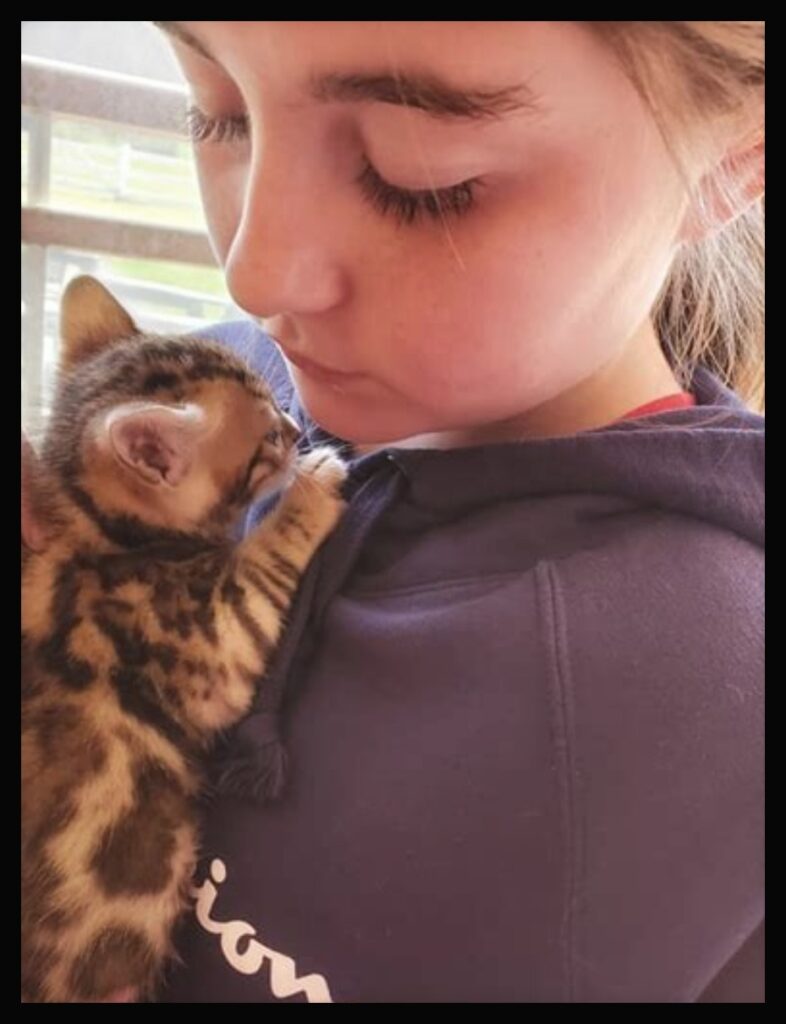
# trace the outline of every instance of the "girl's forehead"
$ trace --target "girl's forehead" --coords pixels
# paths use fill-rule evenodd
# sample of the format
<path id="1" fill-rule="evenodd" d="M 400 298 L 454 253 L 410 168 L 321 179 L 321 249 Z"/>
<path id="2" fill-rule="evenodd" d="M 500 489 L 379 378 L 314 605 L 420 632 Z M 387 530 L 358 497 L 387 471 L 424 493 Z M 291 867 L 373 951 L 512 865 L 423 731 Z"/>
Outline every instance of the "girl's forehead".
<path id="1" fill-rule="evenodd" d="M 537 97 L 537 85 L 532 79 L 564 79 L 565 71 L 591 78 L 592 72 L 613 66 L 597 37 L 573 22 L 524 21 L 478 22 L 256 22 L 156 22 L 167 34 L 192 51 L 228 70 L 252 69 L 261 75 L 282 75 L 305 68 L 319 79 L 330 73 L 345 77 L 349 75 L 441 73 L 446 80 L 478 87 L 516 88 L 531 102 Z"/>
<path id="2" fill-rule="evenodd" d="M 158 24 L 177 40 L 177 52 L 185 57 L 185 73 L 210 94 L 238 88 L 249 111 L 264 106 L 308 114 L 338 111 L 383 123 L 406 116 L 416 130 L 435 131 L 434 142 L 456 139 L 517 141 L 543 126 L 568 140 L 605 125 L 610 133 L 628 134 L 650 119 L 643 101 L 607 46 L 578 22 L 167 22 Z"/>

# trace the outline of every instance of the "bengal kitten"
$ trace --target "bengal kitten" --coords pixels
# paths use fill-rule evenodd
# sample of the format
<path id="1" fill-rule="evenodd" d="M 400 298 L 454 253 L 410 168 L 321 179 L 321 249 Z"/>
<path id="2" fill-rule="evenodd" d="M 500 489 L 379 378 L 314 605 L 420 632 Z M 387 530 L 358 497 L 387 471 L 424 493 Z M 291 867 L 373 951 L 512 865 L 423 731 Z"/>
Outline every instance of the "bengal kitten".
<path id="1" fill-rule="evenodd" d="M 65 291 L 61 311 L 62 357 L 54 406 L 40 456 L 25 464 L 24 532 L 35 540 L 22 559 L 22 1001 L 115 1001 L 152 997 L 172 950 L 172 929 L 187 900 L 198 843 L 197 796 L 204 784 L 205 758 L 213 739 L 247 713 L 276 643 L 303 570 L 344 511 L 339 489 L 347 469 L 331 448 L 321 447 L 295 461 L 296 424 L 277 407 L 268 387 L 235 356 L 210 340 L 142 334 L 119 303 L 94 279 L 80 276 Z M 271 513 L 241 542 L 232 541 L 232 530 L 253 498 L 286 486 Z"/>

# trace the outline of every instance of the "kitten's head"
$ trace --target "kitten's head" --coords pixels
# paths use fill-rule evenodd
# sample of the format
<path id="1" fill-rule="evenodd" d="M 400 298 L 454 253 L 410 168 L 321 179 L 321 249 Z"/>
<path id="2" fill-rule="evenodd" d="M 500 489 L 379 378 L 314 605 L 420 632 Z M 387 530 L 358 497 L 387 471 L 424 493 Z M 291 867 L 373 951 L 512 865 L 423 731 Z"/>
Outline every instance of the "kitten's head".
<path id="1" fill-rule="evenodd" d="M 217 343 L 186 336 L 144 335 L 116 299 L 97 280 L 83 275 L 71 281 L 63 296 L 61 310 L 61 355 L 56 396 L 42 456 L 44 465 L 79 505 L 106 531 L 114 526 L 143 538 L 149 531 L 173 530 L 215 539 L 226 535 L 253 498 L 283 486 L 294 460 L 298 426 L 276 404 L 268 387 L 242 360 Z"/>

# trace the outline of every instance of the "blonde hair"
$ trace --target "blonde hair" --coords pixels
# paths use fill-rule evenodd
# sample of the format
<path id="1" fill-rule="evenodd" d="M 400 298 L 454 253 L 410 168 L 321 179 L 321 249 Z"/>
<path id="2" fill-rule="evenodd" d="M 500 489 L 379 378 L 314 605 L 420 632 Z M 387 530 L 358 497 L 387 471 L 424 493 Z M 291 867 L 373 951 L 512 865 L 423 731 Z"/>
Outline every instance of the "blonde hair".
<path id="1" fill-rule="evenodd" d="M 764 21 L 632 21 L 581 23 L 609 48 L 647 105 L 701 218 L 712 224 L 710 212 L 695 188 L 695 169 L 712 154 L 722 153 L 725 145 L 743 138 L 763 142 Z M 681 244 L 651 312 L 664 354 L 683 387 L 688 388 L 695 368 L 700 365 L 712 371 L 754 411 L 764 413 L 764 203 L 762 195 L 719 229 L 710 230 L 698 241 Z M 722 163 L 713 170 L 713 189 L 733 206 L 738 191 Z"/>

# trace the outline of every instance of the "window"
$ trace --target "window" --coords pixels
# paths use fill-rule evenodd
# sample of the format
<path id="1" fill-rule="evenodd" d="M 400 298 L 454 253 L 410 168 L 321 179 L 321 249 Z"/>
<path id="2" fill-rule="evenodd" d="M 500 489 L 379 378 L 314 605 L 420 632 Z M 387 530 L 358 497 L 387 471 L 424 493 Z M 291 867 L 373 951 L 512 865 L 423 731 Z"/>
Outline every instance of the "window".
<path id="1" fill-rule="evenodd" d="M 22 22 L 22 420 L 25 430 L 35 437 L 46 415 L 58 353 L 60 296 L 68 279 L 87 272 L 102 280 L 144 330 L 177 333 L 219 321 L 245 318 L 228 295 L 207 236 L 184 121 L 187 94 L 174 60 L 156 30 L 146 22 Z"/>

